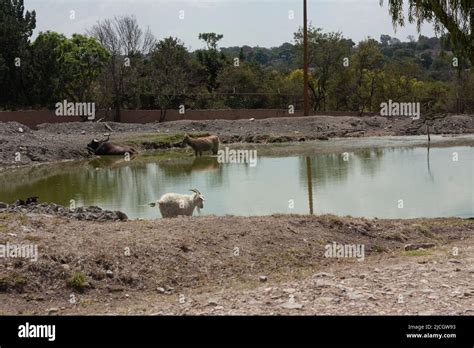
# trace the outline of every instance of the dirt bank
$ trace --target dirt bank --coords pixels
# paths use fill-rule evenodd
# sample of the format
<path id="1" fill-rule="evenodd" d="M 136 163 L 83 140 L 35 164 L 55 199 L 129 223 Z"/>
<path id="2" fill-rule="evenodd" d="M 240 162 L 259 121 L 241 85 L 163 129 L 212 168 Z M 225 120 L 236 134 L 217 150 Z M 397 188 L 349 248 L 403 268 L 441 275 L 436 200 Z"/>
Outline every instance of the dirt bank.
<path id="1" fill-rule="evenodd" d="M 324 140 L 337 137 L 358 137 L 390 135 L 396 136 L 425 134 L 425 127 L 419 127 L 420 123 L 409 118 L 390 118 L 374 116 L 362 117 L 330 116 L 316 116 L 312 117 L 298 117 L 255 120 L 237 120 L 179 121 L 163 123 L 139 124 L 128 124 L 108 123 L 112 131 L 103 123 L 82 123 L 46 124 L 40 125 L 37 131 L 15 122 L 0 123 L 0 166 L 5 167 L 66 160 L 89 158 L 85 145 L 94 138 L 101 138 L 104 132 L 111 132 L 113 141 L 129 143 L 138 147 L 142 150 L 153 149 L 164 149 L 182 146 L 181 142 L 184 132 L 218 134 L 223 143 L 266 143 L 299 142 L 311 140 Z M 454 115 L 434 121 L 431 132 L 435 134 L 467 134 L 474 133 L 474 115 Z"/>
<path id="2" fill-rule="evenodd" d="M 455 219 L 374 220 L 325 216 L 280 215 L 260 217 L 211 216 L 148 221 L 106 222 L 79 221 L 58 216 L 4 212 L 0 216 L 0 245 L 33 245 L 38 247 L 37 262 L 13 257 L 0 259 L 0 314 L 279 314 L 449 314 L 472 315 L 474 310 L 474 234 L 474 220 Z M 364 259 L 325 257 L 326 245 L 333 243 L 364 245 Z M 424 250 L 404 251 L 405 244 L 428 243 L 431 248 Z"/>

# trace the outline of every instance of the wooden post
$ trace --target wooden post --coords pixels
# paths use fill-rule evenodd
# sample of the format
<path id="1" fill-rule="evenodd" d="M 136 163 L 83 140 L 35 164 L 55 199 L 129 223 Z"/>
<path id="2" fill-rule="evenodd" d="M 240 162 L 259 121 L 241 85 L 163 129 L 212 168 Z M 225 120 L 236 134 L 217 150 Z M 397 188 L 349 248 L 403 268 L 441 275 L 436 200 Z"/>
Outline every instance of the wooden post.
<path id="1" fill-rule="evenodd" d="M 303 41 L 304 39 L 304 115 L 307 116 L 309 115 L 309 105 L 308 82 L 309 80 L 308 75 L 308 39 L 307 16 L 307 0 L 304 0 L 304 23 L 303 27 L 304 35 Z"/>

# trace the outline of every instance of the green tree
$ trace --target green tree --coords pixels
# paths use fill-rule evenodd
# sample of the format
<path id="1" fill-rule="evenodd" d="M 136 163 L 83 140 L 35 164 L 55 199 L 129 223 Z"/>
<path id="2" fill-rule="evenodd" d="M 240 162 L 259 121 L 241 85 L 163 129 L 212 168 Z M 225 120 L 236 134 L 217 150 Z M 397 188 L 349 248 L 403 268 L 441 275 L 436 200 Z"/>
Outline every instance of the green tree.
<path id="1" fill-rule="evenodd" d="M 60 42 L 59 50 L 60 54 L 58 62 L 60 66 L 59 84 L 62 90 L 61 95 L 68 98 L 73 101 L 84 101 L 88 98 L 92 97 L 91 87 L 98 77 L 109 58 L 109 54 L 102 45 L 93 38 L 77 34 L 73 34 L 72 38 Z"/>
<path id="2" fill-rule="evenodd" d="M 222 93 L 228 94 L 225 98 L 225 105 L 231 108 L 261 108 L 265 106 L 265 98 L 263 89 L 264 83 L 264 73 L 259 65 L 255 64 L 250 64 L 241 62 L 238 66 L 227 66 L 223 68 L 218 77 L 217 82 L 219 86 L 218 91 Z"/>
<path id="3" fill-rule="evenodd" d="M 309 27 L 308 32 L 309 64 L 312 71 L 313 83 L 309 84 L 312 96 L 313 104 L 313 110 L 317 110 L 326 111 L 326 107 L 328 103 L 330 83 L 333 83 L 333 78 L 344 70 L 344 58 L 349 58 L 353 42 L 344 38 L 341 33 L 323 33 L 321 28 Z M 303 33 L 301 28 L 295 35 L 296 48 L 298 49 L 302 58 L 303 46 Z"/>
<path id="4" fill-rule="evenodd" d="M 383 73 L 384 59 L 376 41 L 371 39 L 360 42 L 352 58 L 351 68 L 353 76 L 352 95 L 351 99 L 352 109 L 356 110 L 361 114 L 367 111 L 373 111 L 379 109 L 378 105 L 374 104 L 374 97 L 379 89 L 383 79 Z"/>
<path id="5" fill-rule="evenodd" d="M 24 11 L 24 0 L 0 0 L 0 91 L 0 106 L 4 107 L 17 105 L 26 102 L 25 86 L 31 81 L 25 81 L 24 71 L 24 67 L 28 65 L 29 55 L 28 48 L 29 40 L 36 25 L 36 15 L 35 11 Z"/>
<path id="6" fill-rule="evenodd" d="M 95 39 L 74 33 L 71 39 L 55 32 L 41 32 L 31 46 L 31 53 L 30 76 L 32 77 L 30 94 L 32 98 L 32 103 L 41 106 L 47 106 L 64 99 L 75 102 L 84 101 L 93 97 L 92 88 L 103 68 L 108 58 L 108 53 Z"/>
<path id="7" fill-rule="evenodd" d="M 160 118 L 160 122 L 165 121 L 166 113 L 169 108 L 178 108 L 179 104 L 184 102 L 185 95 L 187 91 L 191 92 L 194 67 L 191 60 L 191 56 L 182 42 L 176 38 L 170 37 L 159 41 L 151 53 L 151 59 L 150 88 L 155 101 L 158 105 L 161 111 Z"/>
<path id="8" fill-rule="evenodd" d="M 223 35 L 218 34 L 214 33 L 200 33 L 198 38 L 202 40 L 206 43 L 207 49 L 202 50 L 198 50 L 196 53 L 197 59 L 203 68 L 201 73 L 203 80 L 206 84 L 208 91 L 212 92 L 218 88 L 217 78 L 221 69 L 225 65 L 226 61 L 225 55 L 218 50 L 218 41 L 222 39 Z"/>
<path id="9" fill-rule="evenodd" d="M 408 19 L 410 23 L 416 22 L 419 30 L 423 22 L 432 22 L 437 33 L 442 33 L 447 32 L 454 49 L 461 54 L 465 54 L 474 65 L 474 13 L 472 0 L 452 0 L 448 1 L 442 0 L 388 0 L 388 6 L 394 25 L 399 25 L 403 26 L 405 24 L 404 3 L 408 3 Z M 385 0 L 380 0 L 382 6 Z"/>

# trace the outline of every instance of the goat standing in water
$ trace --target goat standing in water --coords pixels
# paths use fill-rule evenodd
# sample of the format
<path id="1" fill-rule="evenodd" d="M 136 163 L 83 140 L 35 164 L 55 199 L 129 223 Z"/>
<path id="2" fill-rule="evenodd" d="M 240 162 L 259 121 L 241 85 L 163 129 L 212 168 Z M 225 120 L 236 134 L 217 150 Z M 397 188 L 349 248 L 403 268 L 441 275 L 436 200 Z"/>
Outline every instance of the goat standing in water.
<path id="1" fill-rule="evenodd" d="M 190 189 L 194 193 L 190 195 L 177 194 L 175 193 L 168 193 L 163 195 L 157 202 L 162 216 L 164 218 L 170 218 L 180 216 L 192 216 L 195 208 L 197 207 L 198 211 L 203 208 L 204 196 L 196 189 Z M 152 207 L 157 204 L 152 203 Z"/>
<path id="2" fill-rule="evenodd" d="M 195 152 L 195 156 L 202 156 L 202 151 L 212 151 L 213 155 L 217 155 L 219 147 L 219 138 L 214 135 L 202 137 L 195 138 L 191 137 L 186 133 L 184 138 L 183 143 L 189 145 Z"/>

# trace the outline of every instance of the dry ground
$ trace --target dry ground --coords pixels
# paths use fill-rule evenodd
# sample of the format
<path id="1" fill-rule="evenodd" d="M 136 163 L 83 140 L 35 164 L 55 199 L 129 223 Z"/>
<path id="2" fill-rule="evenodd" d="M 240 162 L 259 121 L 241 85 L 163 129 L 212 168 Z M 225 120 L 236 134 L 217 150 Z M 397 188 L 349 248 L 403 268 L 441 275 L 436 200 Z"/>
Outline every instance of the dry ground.
<path id="1" fill-rule="evenodd" d="M 0 244 L 38 244 L 39 260 L 35 262 L 12 258 L 0 259 L 0 314 L 303 314 L 449 314 L 474 315 L 474 220 L 452 219 L 372 220 L 348 217 L 281 215 L 258 217 L 210 216 L 161 220 L 98 223 L 70 220 L 54 216 L 3 213 L 0 217 Z M 333 242 L 344 244 L 364 244 L 365 260 L 326 258 L 324 246 Z M 403 247 L 409 243 L 433 243 L 433 248 L 406 252 Z M 459 253 L 453 256 L 454 247 Z"/>

